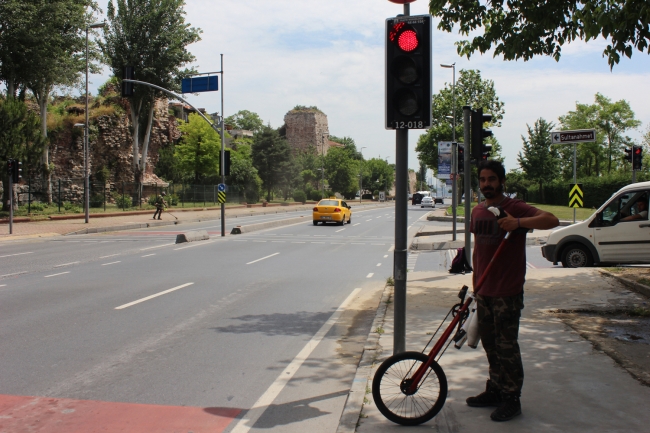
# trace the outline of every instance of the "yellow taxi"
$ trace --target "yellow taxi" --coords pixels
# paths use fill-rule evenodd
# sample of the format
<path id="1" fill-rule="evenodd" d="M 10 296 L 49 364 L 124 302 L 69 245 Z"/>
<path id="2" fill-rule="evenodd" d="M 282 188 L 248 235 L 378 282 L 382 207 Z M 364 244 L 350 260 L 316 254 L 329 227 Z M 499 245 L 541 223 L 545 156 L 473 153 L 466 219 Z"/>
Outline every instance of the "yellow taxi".
<path id="1" fill-rule="evenodd" d="M 313 209 L 313 225 L 317 225 L 320 221 L 324 224 L 328 222 L 335 222 L 339 225 L 343 225 L 346 221 L 349 225 L 351 222 L 351 207 L 345 201 L 334 198 L 321 200 Z"/>

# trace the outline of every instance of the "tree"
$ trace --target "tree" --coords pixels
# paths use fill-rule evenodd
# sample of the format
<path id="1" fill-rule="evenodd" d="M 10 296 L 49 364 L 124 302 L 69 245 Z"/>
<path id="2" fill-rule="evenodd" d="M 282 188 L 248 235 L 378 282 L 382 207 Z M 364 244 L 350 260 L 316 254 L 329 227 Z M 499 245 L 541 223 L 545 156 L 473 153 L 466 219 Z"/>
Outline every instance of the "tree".
<path id="1" fill-rule="evenodd" d="M 180 123 L 179 128 L 183 135 L 180 142 L 175 148 L 175 157 L 178 162 L 178 168 L 185 178 L 192 176 L 194 182 L 198 184 L 203 177 L 219 174 L 219 166 L 221 146 L 221 142 L 219 134 L 199 115 L 195 113 L 190 113 L 188 123 Z"/>
<path id="2" fill-rule="evenodd" d="M 578 148 L 578 162 L 581 174 L 587 176 L 594 175 L 599 176 L 603 171 L 602 164 L 607 160 L 607 173 L 611 173 L 613 162 L 615 170 L 622 154 L 622 147 L 631 145 L 632 139 L 624 135 L 628 130 L 637 128 L 642 123 L 637 120 L 627 101 L 623 100 L 612 103 L 610 99 L 597 92 L 595 96 L 595 103 L 591 105 L 576 103 L 576 109 L 559 118 L 562 129 L 596 129 L 597 133 L 596 141 L 592 143 L 579 143 Z M 566 147 L 561 150 L 566 162 L 563 171 L 564 176 L 572 175 L 572 147 Z"/>
<path id="3" fill-rule="evenodd" d="M 282 174 L 291 159 L 291 151 L 287 141 L 280 137 L 278 132 L 271 127 L 265 126 L 262 130 L 255 135 L 252 147 L 252 162 L 263 182 L 263 186 L 267 193 L 267 200 L 271 201 L 271 194 L 274 188 L 280 183 Z"/>
<path id="4" fill-rule="evenodd" d="M 0 172 L 0 178 L 3 183 L 3 195 L 2 210 L 9 210 L 8 203 L 9 198 L 8 175 L 5 162 L 9 159 L 16 159 L 22 161 L 25 172 L 38 170 L 40 164 L 39 160 L 47 141 L 41 134 L 38 116 L 28 110 L 24 102 L 12 98 L 4 99 L 0 98 L 0 161 L 2 165 Z"/>
<path id="5" fill-rule="evenodd" d="M 329 136 L 329 140 L 343 145 L 343 147 L 352 159 L 359 160 L 363 159 L 362 153 L 358 151 L 354 140 L 350 137 L 344 137 L 340 138 L 335 136 Z"/>
<path id="6" fill-rule="evenodd" d="M 427 166 L 421 161 L 419 161 L 419 169 L 416 173 L 416 180 L 418 183 L 419 190 L 423 190 L 424 185 L 426 184 L 426 180 Z"/>
<path id="7" fill-rule="evenodd" d="M 237 149 L 231 149 L 231 159 L 230 174 L 226 179 L 228 185 L 233 187 L 244 194 L 246 201 L 250 203 L 256 203 L 259 199 L 262 183 L 257 170 L 252 163 L 251 146 L 243 143 L 240 143 Z"/>
<path id="8" fill-rule="evenodd" d="M 528 139 L 522 136 L 523 146 L 523 153 L 519 152 L 517 160 L 528 180 L 536 182 L 539 188 L 539 193 L 543 203 L 545 200 L 543 186 L 555 179 L 559 171 L 559 156 L 557 151 L 551 144 L 551 132 L 555 125 L 541 118 L 535 122 L 533 129 L 527 124 L 528 134 Z"/>
<path id="9" fill-rule="evenodd" d="M 385 160 L 378 158 L 372 158 L 372 159 L 365 161 L 363 167 L 363 183 L 364 189 L 372 190 L 382 188 L 390 189 L 394 183 L 395 179 L 395 174 L 394 167 L 386 162 Z"/>
<path id="10" fill-rule="evenodd" d="M 109 25 L 105 33 L 105 39 L 100 46 L 115 76 L 121 78 L 124 66 L 134 66 L 137 80 L 148 82 L 172 91 L 180 91 L 180 79 L 195 71 L 182 68 L 196 58 L 187 50 L 187 46 L 199 40 L 200 29 L 194 28 L 185 22 L 184 0 L 161 0 L 154 2 L 146 0 L 116 0 L 117 6 L 110 0 L 107 9 Z M 133 164 L 135 182 L 140 183 L 146 168 L 149 140 L 154 117 L 155 99 L 161 97 L 161 93 L 149 87 L 136 85 L 134 95 L 130 100 L 130 113 L 132 129 Z M 144 113 L 148 114 L 145 124 Z"/>
<path id="11" fill-rule="evenodd" d="M 330 189 L 349 197 L 351 194 L 354 198 L 354 194 L 358 187 L 357 174 L 359 170 L 358 162 L 351 158 L 348 152 L 343 148 L 332 147 L 328 151 L 325 157 L 324 165 L 325 169 L 325 176 L 328 181 Z"/>
<path id="12" fill-rule="evenodd" d="M 441 19 L 438 28 L 450 33 L 458 23 L 460 34 L 467 36 L 472 33 L 472 39 L 457 42 L 458 54 L 469 57 L 477 51 L 484 53 L 494 48 L 494 56 L 503 55 L 506 60 L 530 59 L 537 55 L 552 56 L 557 62 L 560 58 L 562 46 L 578 39 L 588 41 L 602 37 L 610 42 L 603 52 L 611 68 L 618 63 L 621 55 L 631 57 L 634 48 L 650 54 L 648 25 L 650 14 L 645 0 L 558 0 L 542 3 L 532 0 L 491 1 L 487 2 L 456 0 L 429 0 L 430 13 Z M 483 28 L 483 33 L 475 35 L 478 28 Z"/>
<path id="13" fill-rule="evenodd" d="M 248 130 L 256 133 L 262 130 L 264 124 L 262 120 L 257 113 L 252 112 L 247 110 L 240 110 L 235 114 L 231 116 L 226 117 L 225 124 L 233 126 L 235 129 Z"/>
<path id="14" fill-rule="evenodd" d="M 462 106 L 467 105 L 474 107 L 483 107 L 485 113 L 493 115 L 490 126 L 496 127 L 500 126 L 505 112 L 503 108 L 504 104 L 499 99 L 494 88 L 494 82 L 490 80 L 482 80 L 479 70 L 460 70 L 458 79 L 456 83 L 455 113 L 456 117 L 456 134 L 457 140 L 462 142 L 463 132 L 463 117 Z M 446 83 L 444 88 L 438 93 L 433 95 L 432 112 L 432 126 L 426 133 L 420 136 L 416 149 L 418 153 L 418 159 L 437 172 L 438 162 L 438 141 L 452 141 L 453 135 L 452 127 L 453 121 L 445 118 L 453 113 L 453 105 L 452 86 Z M 469 143 L 465 147 L 469 152 Z"/>

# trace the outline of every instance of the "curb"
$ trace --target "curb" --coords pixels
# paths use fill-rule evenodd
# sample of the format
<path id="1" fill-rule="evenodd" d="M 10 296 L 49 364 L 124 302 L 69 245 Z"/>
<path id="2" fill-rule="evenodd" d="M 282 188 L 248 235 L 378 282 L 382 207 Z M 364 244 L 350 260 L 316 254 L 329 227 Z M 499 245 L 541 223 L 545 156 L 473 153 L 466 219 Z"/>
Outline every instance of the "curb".
<path id="1" fill-rule="evenodd" d="M 622 277 L 611 272 L 603 269 L 598 269 L 598 271 L 602 273 L 615 279 L 620 282 L 625 286 L 640 294 L 650 298 L 650 287 L 632 280 Z"/>
<path id="2" fill-rule="evenodd" d="M 373 332 L 384 324 L 386 314 L 391 296 L 393 292 L 393 286 L 385 285 L 383 293 L 377 311 L 369 332 L 355 376 L 342 413 L 336 433 L 354 433 L 358 425 L 362 412 L 366 397 L 366 391 L 369 387 L 373 366 L 381 351 L 381 347 L 379 343 L 380 334 Z"/>

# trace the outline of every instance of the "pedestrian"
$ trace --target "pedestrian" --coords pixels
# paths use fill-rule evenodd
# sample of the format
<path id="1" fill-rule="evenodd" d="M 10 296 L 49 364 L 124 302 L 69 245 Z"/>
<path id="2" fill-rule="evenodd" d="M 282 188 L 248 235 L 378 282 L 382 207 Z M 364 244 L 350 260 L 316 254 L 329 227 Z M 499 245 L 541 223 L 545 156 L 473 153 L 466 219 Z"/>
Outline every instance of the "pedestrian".
<path id="1" fill-rule="evenodd" d="M 524 307 L 523 298 L 526 264 L 526 233 L 513 233 L 486 278 L 476 298 L 480 338 L 488 359 L 489 375 L 485 391 L 477 396 L 467 398 L 466 403 L 472 407 L 497 407 L 490 415 L 493 421 L 507 421 L 521 414 L 520 398 L 524 375 L 518 339 L 519 324 L 521 311 Z M 471 215 L 471 231 L 475 237 L 475 248 L 473 253 L 474 285 L 480 279 L 506 233 L 521 228 L 548 230 L 559 225 L 559 219 L 551 213 L 533 207 L 520 200 L 504 196 L 505 170 L 500 162 L 493 160 L 480 162 L 478 169 L 479 187 L 486 200 L 473 208 Z M 500 206 L 508 216 L 498 220 L 487 208 L 491 206 Z"/>
<path id="2" fill-rule="evenodd" d="M 155 203 L 156 209 L 156 210 L 153 217 L 154 221 L 156 219 L 156 215 L 158 215 L 158 219 L 161 220 L 161 216 L 163 211 L 167 206 L 167 204 L 164 198 L 166 196 L 166 192 L 163 191 L 156 199 Z"/>

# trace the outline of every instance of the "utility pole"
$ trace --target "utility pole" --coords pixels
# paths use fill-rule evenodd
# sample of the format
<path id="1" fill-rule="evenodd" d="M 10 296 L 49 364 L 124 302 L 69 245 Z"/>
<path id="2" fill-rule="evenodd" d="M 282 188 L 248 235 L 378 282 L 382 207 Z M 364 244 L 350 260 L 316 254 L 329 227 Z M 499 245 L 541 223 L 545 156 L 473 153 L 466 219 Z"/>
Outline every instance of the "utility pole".
<path id="1" fill-rule="evenodd" d="M 465 250 L 466 256 L 471 264 L 471 237 L 470 228 L 471 206 L 471 164 L 470 160 L 472 152 L 465 148 L 464 157 L 464 174 L 465 216 L 464 220 L 465 226 Z M 464 143 L 468 144 L 471 143 L 470 136 L 470 118 L 471 106 L 463 106 Z"/>
<path id="2" fill-rule="evenodd" d="M 224 77 L 223 58 L 223 54 L 221 54 L 221 72 L 220 70 L 221 78 L 221 89 L 220 93 L 221 99 L 221 128 L 220 132 L 221 138 L 221 152 L 220 159 L 221 183 L 225 186 L 225 123 L 224 100 Z M 221 236 L 224 237 L 225 235 L 225 202 L 221 204 Z"/>

